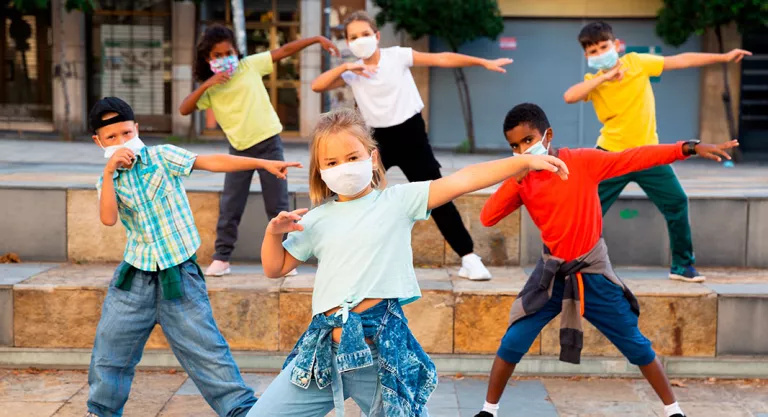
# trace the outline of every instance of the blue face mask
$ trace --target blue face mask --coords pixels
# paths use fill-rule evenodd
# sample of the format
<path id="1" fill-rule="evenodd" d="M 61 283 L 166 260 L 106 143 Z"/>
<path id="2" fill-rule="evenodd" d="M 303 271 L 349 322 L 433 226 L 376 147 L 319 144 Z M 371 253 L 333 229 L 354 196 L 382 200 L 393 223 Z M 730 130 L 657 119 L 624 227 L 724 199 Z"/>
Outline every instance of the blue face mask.
<path id="1" fill-rule="evenodd" d="M 610 50 L 600 55 L 588 57 L 588 67 L 594 70 L 608 70 L 614 67 L 618 60 L 618 54 L 614 47 Z"/>
<path id="2" fill-rule="evenodd" d="M 541 140 L 537 143 L 528 148 L 523 154 L 536 155 L 548 155 L 549 146 L 551 145 L 551 139 L 546 147 L 542 144 L 547 135 L 546 134 L 546 130 L 543 135 Z M 519 153 L 515 153 L 515 155 L 520 155 Z"/>

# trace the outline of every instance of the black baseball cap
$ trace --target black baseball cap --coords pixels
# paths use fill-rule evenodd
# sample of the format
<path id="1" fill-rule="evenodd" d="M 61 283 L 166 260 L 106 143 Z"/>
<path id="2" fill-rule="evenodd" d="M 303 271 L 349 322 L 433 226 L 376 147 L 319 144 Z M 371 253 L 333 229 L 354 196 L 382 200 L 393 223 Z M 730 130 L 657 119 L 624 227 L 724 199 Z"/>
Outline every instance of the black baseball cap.
<path id="1" fill-rule="evenodd" d="M 89 118 L 91 128 L 95 134 L 99 128 L 116 123 L 127 121 L 135 121 L 135 117 L 132 108 L 124 101 L 116 97 L 105 97 L 97 102 L 90 111 Z M 102 120 L 103 115 L 112 112 L 117 113 L 117 116 L 104 120 Z"/>

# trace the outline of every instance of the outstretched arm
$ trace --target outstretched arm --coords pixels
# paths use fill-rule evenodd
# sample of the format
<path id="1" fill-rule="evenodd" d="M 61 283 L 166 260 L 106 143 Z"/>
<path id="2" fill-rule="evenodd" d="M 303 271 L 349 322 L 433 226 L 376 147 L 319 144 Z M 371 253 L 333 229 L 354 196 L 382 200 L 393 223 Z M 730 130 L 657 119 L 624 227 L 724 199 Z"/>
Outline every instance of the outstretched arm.
<path id="1" fill-rule="evenodd" d="M 674 144 L 643 146 L 619 152 L 609 152 L 593 149 L 584 149 L 580 150 L 585 166 L 597 181 L 603 180 L 650 168 L 661 165 L 670 164 L 678 160 L 682 160 L 695 154 L 705 158 L 720 162 L 722 158 L 731 159 L 725 150 L 738 146 L 738 142 L 734 140 L 720 145 L 696 144 L 692 152 L 685 141 Z"/>
<path id="2" fill-rule="evenodd" d="M 452 68 L 474 66 L 482 66 L 487 69 L 492 71 L 504 73 L 507 71 L 502 67 L 513 62 L 513 60 L 508 58 L 501 58 L 494 60 L 489 60 L 472 56 L 450 52 L 436 53 L 430 53 L 418 52 L 413 50 L 413 66 L 435 66 L 439 67 Z"/>
<path id="3" fill-rule="evenodd" d="M 718 63 L 733 62 L 740 62 L 744 56 L 752 56 L 751 52 L 740 49 L 734 49 L 727 53 L 720 54 L 706 53 L 684 53 L 672 56 L 664 57 L 664 71 L 673 70 L 705 66 Z"/>
<path id="4" fill-rule="evenodd" d="M 213 172 L 234 172 L 260 169 L 264 169 L 281 179 L 285 179 L 287 175 L 287 169 L 290 167 L 302 167 L 301 163 L 297 162 L 290 162 L 276 161 L 222 154 L 215 154 L 213 155 L 200 155 L 196 157 L 193 167 L 193 169 L 203 170 Z"/>
<path id="5" fill-rule="evenodd" d="M 333 55 L 338 56 L 339 52 L 335 45 L 328 39 L 322 36 L 315 36 L 313 37 L 305 38 L 290 42 L 274 50 L 270 51 L 273 62 L 277 62 L 289 56 L 291 56 L 299 52 L 305 48 L 316 43 L 320 43 L 323 49 L 330 52 Z"/>
<path id="6" fill-rule="evenodd" d="M 447 203 L 460 196 L 496 184 L 509 178 L 523 175 L 530 170 L 545 170 L 556 172 L 562 179 L 567 179 L 568 169 L 562 161 L 555 157 L 547 155 L 541 156 L 521 155 L 498 160 L 481 163 L 468 166 L 448 176 L 431 182 L 429 192 L 428 209 L 433 209 Z"/>

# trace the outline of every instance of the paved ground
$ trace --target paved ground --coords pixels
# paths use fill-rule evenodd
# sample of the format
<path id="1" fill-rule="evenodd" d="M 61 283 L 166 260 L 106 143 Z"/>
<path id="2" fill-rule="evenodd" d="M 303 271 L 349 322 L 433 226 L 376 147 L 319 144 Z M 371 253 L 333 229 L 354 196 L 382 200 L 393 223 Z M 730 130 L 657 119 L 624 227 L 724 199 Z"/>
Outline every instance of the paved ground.
<path id="1" fill-rule="evenodd" d="M 103 153 L 94 143 L 4 139 L 0 141 L 0 186 L 93 187 L 104 166 Z M 746 164 L 731 168 L 725 168 L 713 162 L 693 160 L 675 164 L 679 177 L 690 196 L 768 196 L 768 164 Z M 291 171 L 289 178 L 291 188 L 295 191 L 306 190 L 309 157 L 306 145 L 298 144 L 286 144 L 286 159 L 304 162 L 305 169 Z M 440 151 L 437 156 L 443 167 L 443 174 L 447 175 L 467 165 L 500 157 L 500 155 L 459 155 Z M 196 171 L 186 183 L 189 190 L 221 190 L 223 183 L 223 175 Z M 179 145 L 201 154 L 226 152 L 226 144 Z M 405 182 L 405 178 L 397 168 L 387 174 L 391 183 Z M 629 194 L 640 193 L 636 185 L 626 189 Z M 252 186 L 253 191 L 259 190 L 258 179 Z"/>
<path id="2" fill-rule="evenodd" d="M 520 379 L 511 383 L 501 403 L 501 417 L 580 417 L 625 416 L 632 417 L 663 416 L 661 405 L 651 390 L 643 380 L 573 379 L 550 379 Z M 40 372 L 0 370 L 0 417 L 81 417 L 84 413 L 88 390 L 86 373 L 82 371 L 44 371 Z M 768 417 L 768 381 L 751 380 L 747 381 L 673 381 L 679 401 L 690 417 Z M 125 408 L 125 417 L 216 417 L 184 373 L 157 372 L 138 372 L 130 399 Z M 435 417 L 473 417 L 484 400 L 486 380 L 477 378 L 441 378 L 439 387 L 429 402 L 430 416 Z M 245 374 L 246 382 L 259 393 L 266 388 L 274 376 L 262 374 Z M 346 416 L 357 417 L 361 412 L 349 401 Z"/>

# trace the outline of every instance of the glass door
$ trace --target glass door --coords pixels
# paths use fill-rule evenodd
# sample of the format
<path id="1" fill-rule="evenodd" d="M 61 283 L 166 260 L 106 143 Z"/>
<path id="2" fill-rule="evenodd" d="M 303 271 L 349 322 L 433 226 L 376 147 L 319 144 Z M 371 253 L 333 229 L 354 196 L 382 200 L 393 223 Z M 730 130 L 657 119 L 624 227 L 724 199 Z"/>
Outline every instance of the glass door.
<path id="1" fill-rule="evenodd" d="M 18 126 L 23 125 L 29 128 L 51 126 L 52 120 L 52 60 L 51 9 L 35 10 L 24 15 L 9 5 L 0 5 L 0 78 L 0 121 L 7 129 L 13 124 Z"/>
<path id="2" fill-rule="evenodd" d="M 171 0 L 101 0 L 92 14 L 88 14 L 86 20 L 86 49 L 90 58 L 86 64 L 87 72 L 91 75 L 88 79 L 88 109 L 100 98 L 107 96 L 119 97 L 131 105 L 142 131 L 171 132 L 172 73 L 171 20 Z"/>

